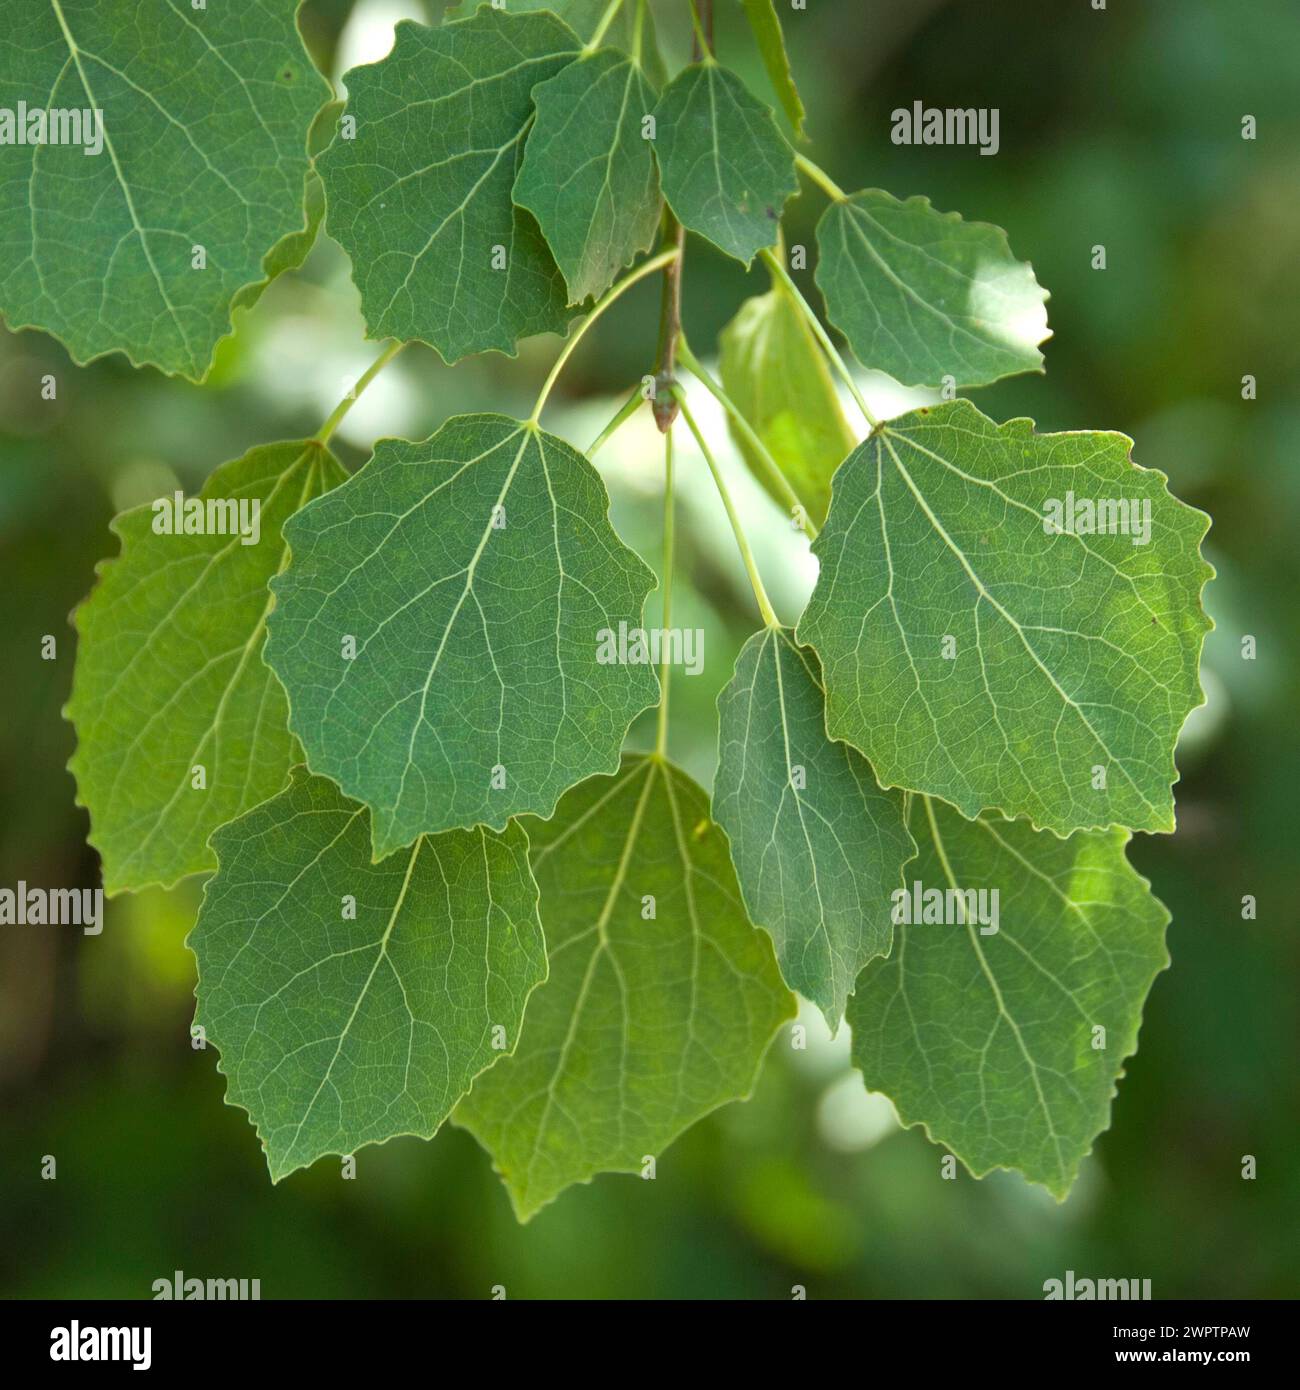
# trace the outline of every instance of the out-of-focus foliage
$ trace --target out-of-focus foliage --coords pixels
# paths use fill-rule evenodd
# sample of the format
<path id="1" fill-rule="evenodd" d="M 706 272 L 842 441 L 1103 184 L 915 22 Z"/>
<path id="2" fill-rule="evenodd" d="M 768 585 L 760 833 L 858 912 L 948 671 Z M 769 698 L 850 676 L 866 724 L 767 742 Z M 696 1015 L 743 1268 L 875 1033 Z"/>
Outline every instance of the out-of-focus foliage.
<path id="1" fill-rule="evenodd" d="M 1170 910 L 1171 969 L 1157 978 L 1113 1121 L 1064 1206 L 1012 1176 L 941 1178 L 941 1150 L 898 1125 L 849 1068 L 847 1030 L 832 1044 L 810 1008 L 808 1051 L 773 1048 L 753 1101 L 721 1110 L 660 1156 L 655 1182 L 610 1175 L 567 1194 L 521 1230 L 482 1150 L 461 1130 L 366 1150 L 350 1183 L 326 1163 L 270 1189 L 242 1112 L 225 1106 L 214 1053 L 191 1049 L 193 961 L 181 944 L 197 908 L 197 883 L 113 900 L 102 936 L 0 927 L 0 1288 L 7 1294 L 143 1296 L 170 1271 L 261 1278 L 264 1296 L 487 1296 L 495 1283 L 517 1296 L 785 1296 L 796 1282 L 816 1296 L 1033 1296 L 1062 1271 L 1151 1278 L 1156 1297 L 1294 1295 L 1300 1168 L 1291 1133 L 1297 1108 L 1296 782 L 1300 685 L 1291 617 L 1300 598 L 1300 363 L 1295 265 L 1300 252 L 1300 42 L 1286 1 L 1157 0 L 1105 10 L 982 0 L 839 1 L 781 14 L 822 160 L 845 188 L 879 187 L 1001 225 L 1052 295 L 1046 372 L 981 390 L 979 408 L 998 419 L 1031 414 L 1043 430 L 1113 427 L 1136 439 L 1135 461 L 1167 472 L 1174 494 L 1213 514 L 1205 708 L 1193 715 L 1179 748 L 1178 835 L 1134 840 L 1129 856 Z M 115 544 L 111 515 L 179 487 L 194 492 L 214 467 L 264 440 L 310 436 L 372 355 L 343 256 L 322 241 L 301 273 L 280 278 L 224 345 L 203 389 L 108 359 L 78 370 L 54 341 L 34 333 L 0 336 L 0 883 L 95 885 L 99 869 L 65 768 L 73 737 L 58 713 L 69 692 L 75 638 L 66 618 Z M 706 630 L 704 671 L 674 680 L 671 752 L 701 782 L 713 776 L 716 698 L 757 618 L 702 462 L 682 441 L 675 623 Z M 354 469 L 380 434 L 423 439 L 449 414 L 482 409 L 526 414 L 556 344 L 550 338 L 524 342 L 519 359 L 472 358 L 450 373 L 428 349 L 409 349 L 352 410 L 334 442 Z M 567 371 L 547 427 L 585 448 L 648 364 L 659 288 L 644 284 L 593 330 Z M 637 420 L 598 456 L 620 535 L 656 567 L 662 446 L 649 418 Z M 816 570 L 784 518 L 733 457 L 724 459 L 781 619 L 796 620 Z M 687 332 L 702 355 L 745 295 L 763 292 L 767 277 L 693 243 L 685 273 Z M 892 145 L 889 113 L 915 101 L 1001 108 L 1001 151 Z M 312 56 L 333 76 L 340 47 L 358 62 L 368 17 L 421 11 L 384 0 L 311 0 L 301 22 Z M 718 4 L 719 53 L 764 97 L 766 78 L 738 5 Z M 821 198 L 793 203 L 789 243 L 811 246 Z M 664 5 L 663 46 L 681 60 L 690 38 Z M 868 381 L 892 411 L 925 401 Z M 654 738 L 650 714 L 633 729 L 641 748 Z M 57 1182 L 39 1178 L 44 1154 L 58 1158 Z M 698 403 L 710 439 L 726 427 Z M 1258 399 L 1242 400 L 1242 376 L 1257 378 Z M 1259 1176 L 1242 1180 L 1242 1156 L 1255 1155 Z M 1254 142 L 1240 138 L 1245 114 L 1259 122 Z M 1243 895 L 1257 899 L 1258 919 L 1242 920 Z"/>

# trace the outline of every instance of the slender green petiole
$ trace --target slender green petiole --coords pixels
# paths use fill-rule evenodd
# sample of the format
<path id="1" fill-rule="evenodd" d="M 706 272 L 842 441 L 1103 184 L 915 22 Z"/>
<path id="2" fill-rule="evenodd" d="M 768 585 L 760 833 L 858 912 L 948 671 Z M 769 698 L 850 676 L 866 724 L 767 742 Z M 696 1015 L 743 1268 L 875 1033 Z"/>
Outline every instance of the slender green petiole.
<path id="1" fill-rule="evenodd" d="M 358 380 L 351 391 L 339 403 L 316 434 L 315 439 L 322 444 L 327 442 L 355 402 L 379 373 L 407 344 L 403 341 L 393 339 Z"/>
<path id="2" fill-rule="evenodd" d="M 678 340 L 678 353 L 681 361 L 719 403 L 755 453 L 770 484 L 785 503 L 793 516 L 798 516 L 801 530 L 814 540 L 819 531 L 812 521 L 807 508 L 784 475 L 768 448 L 720 385 L 699 362 L 691 351 L 683 335 Z"/>
<path id="3" fill-rule="evenodd" d="M 672 388 L 678 400 L 680 410 L 711 472 L 729 520 L 764 623 L 770 628 L 780 627 L 780 623 L 769 600 L 750 547 L 719 468 L 685 400 L 685 394 L 678 385 Z"/>
<path id="4" fill-rule="evenodd" d="M 835 201 L 845 201 L 848 196 L 820 166 L 796 151 L 795 159 L 796 167 L 815 183 Z"/>
<path id="5" fill-rule="evenodd" d="M 643 263 L 608 290 L 565 342 L 544 383 L 527 425 L 536 427 L 553 386 L 565 364 L 587 331 L 619 297 L 635 284 L 672 262 L 680 254 L 675 247 L 662 252 Z"/>
<path id="6" fill-rule="evenodd" d="M 646 0 L 637 0 L 637 6 L 635 15 L 632 60 L 638 68 L 642 67 L 643 36 L 646 6 Z"/>
<path id="7" fill-rule="evenodd" d="M 638 385 L 627 400 L 607 424 L 586 451 L 587 458 L 591 460 L 616 431 L 631 418 L 645 401 L 641 386 Z"/>
<path id="8" fill-rule="evenodd" d="M 671 645 L 667 635 L 671 625 L 671 605 L 674 556 L 674 478 L 673 433 L 670 429 L 664 432 L 665 446 L 665 474 L 663 540 L 663 594 L 661 624 L 662 653 L 660 671 L 660 701 L 658 710 L 655 755 L 660 758 L 665 756 L 667 747 L 670 671 L 669 657 Z"/>
<path id="9" fill-rule="evenodd" d="M 760 254 L 772 272 L 788 291 L 803 314 L 831 364 L 845 383 L 853 399 L 872 429 L 878 428 L 880 422 L 867 405 L 850 370 L 812 308 L 789 274 L 781 260 L 768 249 L 763 249 Z"/>
<path id="10" fill-rule="evenodd" d="M 595 51 L 600 45 L 614 19 L 623 6 L 624 0 L 611 0 L 611 1 L 587 44 L 583 48 L 581 55 L 585 56 Z"/>

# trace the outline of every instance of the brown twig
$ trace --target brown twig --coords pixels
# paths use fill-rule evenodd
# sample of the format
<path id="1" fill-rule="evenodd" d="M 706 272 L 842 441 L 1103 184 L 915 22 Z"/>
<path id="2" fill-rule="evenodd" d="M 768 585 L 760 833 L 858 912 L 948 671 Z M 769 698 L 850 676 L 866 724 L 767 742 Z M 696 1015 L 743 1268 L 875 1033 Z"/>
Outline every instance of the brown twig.
<path id="1" fill-rule="evenodd" d="M 654 418 L 661 433 L 667 433 L 678 416 L 680 407 L 674 390 L 677 384 L 675 375 L 678 339 L 681 331 L 681 301 L 685 238 L 685 229 L 666 208 L 664 249 L 674 244 L 680 254 L 664 271 L 659 338 L 656 356 Z M 714 51 L 713 0 L 697 0 L 710 54 Z M 692 35 L 692 57 L 697 63 L 702 57 L 697 34 Z"/>
<path id="2" fill-rule="evenodd" d="M 656 356 L 654 418 L 661 433 L 666 433 L 677 418 L 679 406 L 674 394 L 677 347 L 681 329 L 681 275 L 684 256 L 685 229 L 667 209 L 665 215 L 665 247 L 675 244 L 679 255 L 665 268 L 662 292 L 659 337 Z"/>

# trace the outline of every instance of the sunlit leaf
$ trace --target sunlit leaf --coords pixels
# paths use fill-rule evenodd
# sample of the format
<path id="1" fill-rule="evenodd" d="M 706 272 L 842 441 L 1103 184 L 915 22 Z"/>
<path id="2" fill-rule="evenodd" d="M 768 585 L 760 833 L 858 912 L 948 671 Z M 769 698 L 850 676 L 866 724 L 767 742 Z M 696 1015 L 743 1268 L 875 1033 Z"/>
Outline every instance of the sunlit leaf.
<path id="1" fill-rule="evenodd" d="M 942 919 L 897 924 L 893 955 L 868 965 L 847 1008 L 853 1035 L 853 1058 L 869 1088 L 889 1095 L 905 1124 L 923 1124 L 932 1139 L 949 1147 L 978 1177 L 997 1167 L 1014 1168 L 1063 1199 L 1097 1136 L 1109 1125 L 1110 1107 L 1126 1059 L 1135 1052 L 1142 1010 L 1154 978 L 1169 963 L 1163 936 L 1170 916 L 1124 857 L 1128 831 L 1080 832 L 1066 839 L 993 817 L 969 822 L 944 806 L 916 797 L 910 824 L 922 851 L 909 870 L 907 918 L 931 890 L 943 894 Z"/>
<path id="2" fill-rule="evenodd" d="M 281 527 L 299 507 L 347 478 L 339 463 L 315 440 L 261 446 L 215 470 L 191 505 L 220 508 L 236 523 L 232 529 L 191 534 L 155 532 L 172 514 L 143 505 L 113 522 L 122 543 L 121 556 L 101 564 L 99 583 L 75 616 L 79 639 L 72 694 L 65 713 L 76 727 L 78 742 L 70 767 L 90 817 L 89 841 L 100 853 L 107 892 L 164 884 L 216 866 L 207 842 L 212 831 L 279 790 L 300 752 L 287 726 L 288 706 L 279 682 L 261 661 L 270 601 L 267 583 L 287 560 Z M 256 544 L 245 543 L 236 508 L 250 524 L 258 503 Z"/>
<path id="3" fill-rule="evenodd" d="M 727 394 L 758 435 L 818 527 L 824 523 L 830 501 L 832 473 L 856 445 L 824 359 L 800 308 L 779 283 L 769 293 L 747 300 L 721 335 L 720 375 Z M 774 487 L 749 439 L 732 424 L 732 438 L 753 473 L 783 508 L 787 501 Z"/>
<path id="4" fill-rule="evenodd" d="M 550 979 L 532 998 L 516 1053 L 480 1077 L 454 1115 L 491 1153 L 519 1217 L 526 1220 L 566 1188 L 603 1172 L 640 1172 L 687 1127 L 717 1106 L 748 1095 L 774 1031 L 793 1013 L 793 1001 L 781 982 L 768 938 L 748 924 L 741 906 L 723 835 L 710 822 L 706 796 L 685 774 L 656 758 L 628 757 L 617 776 L 594 778 L 569 793 L 549 822 L 528 822 L 550 960 Z"/>
<path id="5" fill-rule="evenodd" d="M 874 432 L 837 471 L 828 523 L 814 544 L 822 572 L 797 632 L 820 656 L 828 699 L 827 732 L 863 751 L 883 783 L 941 796 L 970 817 L 992 808 L 1059 832 L 1117 824 L 1153 831 L 1173 830 L 1174 744 L 1188 713 L 1202 701 L 1198 658 L 1209 623 L 1199 598 L 1211 570 L 1199 553 L 1209 518 L 1169 495 L 1163 473 L 1134 466 L 1125 435 L 1099 432 L 1037 434 L 1026 418 L 998 425 L 963 400 L 903 415 Z M 1105 535 L 1081 529 L 1083 500 L 1112 527 Z"/>
<path id="6" fill-rule="evenodd" d="M 1041 369 L 1043 358 L 1037 346 L 1047 337 L 1046 292 L 1037 284 L 1031 265 L 1013 259 L 1005 233 L 998 227 L 937 212 L 923 196 L 899 200 L 880 190 L 868 190 L 831 203 L 818 225 L 819 262 L 816 275 L 831 321 L 843 331 L 862 365 L 884 371 L 905 385 L 943 386 L 947 376 L 957 385 L 982 385 L 1015 373 Z"/>

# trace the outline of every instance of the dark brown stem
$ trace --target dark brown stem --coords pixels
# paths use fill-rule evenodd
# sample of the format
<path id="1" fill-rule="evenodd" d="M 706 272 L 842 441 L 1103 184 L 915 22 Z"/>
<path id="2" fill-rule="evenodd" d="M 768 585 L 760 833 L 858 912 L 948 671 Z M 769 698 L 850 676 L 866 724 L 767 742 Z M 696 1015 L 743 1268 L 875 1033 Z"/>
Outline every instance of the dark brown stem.
<path id="1" fill-rule="evenodd" d="M 665 210 L 665 247 L 676 246 L 679 255 L 665 268 L 662 291 L 659 336 L 656 356 L 654 418 L 661 433 L 667 433 L 679 414 L 679 405 L 674 394 L 677 346 L 681 328 L 681 275 L 684 256 L 685 230 L 670 211 Z"/>
<path id="2" fill-rule="evenodd" d="M 680 254 L 664 271 L 659 338 L 656 358 L 654 416 L 661 433 L 667 433 L 679 414 L 679 406 L 674 390 L 677 347 L 681 329 L 681 301 L 685 238 L 685 229 L 676 219 L 670 210 L 666 209 L 664 248 L 674 244 Z M 700 15 L 710 53 L 714 50 L 714 23 L 713 0 L 698 0 Z M 698 62 L 702 56 L 697 35 L 692 34 L 692 60 Z"/>

